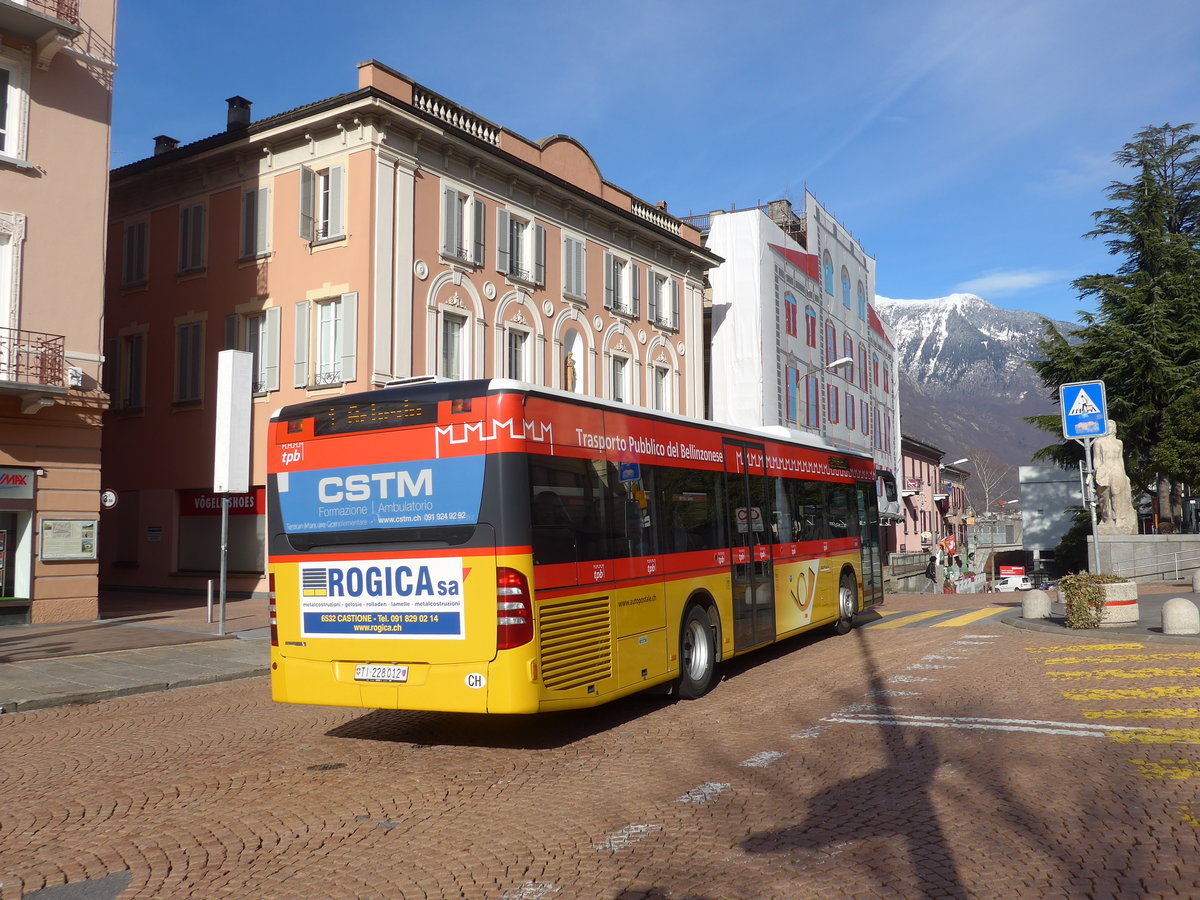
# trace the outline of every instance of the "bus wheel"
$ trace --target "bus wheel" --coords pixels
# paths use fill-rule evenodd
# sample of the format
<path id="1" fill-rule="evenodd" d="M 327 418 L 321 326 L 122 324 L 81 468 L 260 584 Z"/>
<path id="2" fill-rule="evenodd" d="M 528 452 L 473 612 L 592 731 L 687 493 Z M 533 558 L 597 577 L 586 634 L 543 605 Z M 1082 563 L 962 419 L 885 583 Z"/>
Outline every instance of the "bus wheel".
<path id="1" fill-rule="evenodd" d="M 695 699 L 705 694 L 709 688 L 715 671 L 716 651 L 712 626 L 705 611 L 700 606 L 692 605 L 684 618 L 680 639 L 680 674 L 677 684 L 677 695 L 684 699 Z"/>
<path id="2" fill-rule="evenodd" d="M 839 618 L 834 627 L 835 634 L 842 635 L 847 633 L 853 628 L 853 617 L 857 610 L 857 588 L 855 576 L 850 572 L 845 572 L 842 576 L 839 588 Z"/>

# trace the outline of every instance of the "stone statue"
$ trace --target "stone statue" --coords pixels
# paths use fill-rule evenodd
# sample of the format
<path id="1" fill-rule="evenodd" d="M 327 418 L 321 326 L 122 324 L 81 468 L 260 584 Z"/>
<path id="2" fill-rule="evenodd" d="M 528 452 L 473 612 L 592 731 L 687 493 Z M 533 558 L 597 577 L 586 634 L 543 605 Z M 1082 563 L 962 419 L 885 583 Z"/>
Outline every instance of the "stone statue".
<path id="1" fill-rule="evenodd" d="M 565 389 L 569 392 L 574 392 L 576 388 L 576 369 L 573 357 L 573 353 L 567 352 L 565 356 Z"/>
<path id="2" fill-rule="evenodd" d="M 1125 471 L 1123 455 L 1123 442 L 1116 437 L 1116 423 L 1109 419 L 1106 433 L 1094 441 L 1092 448 L 1098 518 L 1098 530 L 1099 534 L 1116 535 L 1136 534 L 1138 529 L 1137 515 L 1132 503 L 1130 481 Z"/>

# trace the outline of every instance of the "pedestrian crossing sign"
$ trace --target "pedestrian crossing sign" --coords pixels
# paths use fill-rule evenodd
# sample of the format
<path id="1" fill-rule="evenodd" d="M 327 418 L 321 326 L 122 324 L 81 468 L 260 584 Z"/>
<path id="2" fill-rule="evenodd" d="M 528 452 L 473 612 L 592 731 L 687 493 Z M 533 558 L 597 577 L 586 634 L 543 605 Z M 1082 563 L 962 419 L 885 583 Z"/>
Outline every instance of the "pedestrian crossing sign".
<path id="1" fill-rule="evenodd" d="M 1066 439 L 1076 440 L 1097 438 L 1105 434 L 1107 427 L 1107 414 L 1105 392 L 1103 380 L 1065 384 L 1060 386 L 1060 405 L 1062 412 L 1063 434 Z"/>

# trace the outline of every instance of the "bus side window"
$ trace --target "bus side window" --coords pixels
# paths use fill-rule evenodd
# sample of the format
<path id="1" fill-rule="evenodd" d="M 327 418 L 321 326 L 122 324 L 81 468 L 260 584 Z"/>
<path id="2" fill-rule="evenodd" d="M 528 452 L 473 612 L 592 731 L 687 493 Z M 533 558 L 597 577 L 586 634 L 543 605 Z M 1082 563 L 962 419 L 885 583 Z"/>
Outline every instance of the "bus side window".
<path id="1" fill-rule="evenodd" d="M 851 488 L 839 485 L 826 485 L 826 493 L 828 504 L 830 533 L 833 538 L 844 538 L 857 535 L 857 521 L 852 521 L 851 508 Z"/>
<path id="2" fill-rule="evenodd" d="M 789 543 L 798 539 L 794 536 L 793 527 L 792 504 L 789 495 L 787 480 L 779 477 L 773 477 L 775 494 L 774 509 L 775 520 L 772 527 L 773 533 L 772 542 L 776 544 Z"/>
<path id="3" fill-rule="evenodd" d="M 664 468 L 660 471 L 663 502 L 664 539 L 667 543 L 667 552 L 681 552 L 716 549 L 724 546 L 723 514 L 719 491 L 724 489 L 718 483 L 722 473 L 672 468 Z"/>
<path id="4" fill-rule="evenodd" d="M 809 541 L 829 539 L 830 534 L 825 514 L 825 498 L 822 484 L 818 482 L 798 482 L 796 494 L 796 514 L 800 524 L 800 540 Z"/>

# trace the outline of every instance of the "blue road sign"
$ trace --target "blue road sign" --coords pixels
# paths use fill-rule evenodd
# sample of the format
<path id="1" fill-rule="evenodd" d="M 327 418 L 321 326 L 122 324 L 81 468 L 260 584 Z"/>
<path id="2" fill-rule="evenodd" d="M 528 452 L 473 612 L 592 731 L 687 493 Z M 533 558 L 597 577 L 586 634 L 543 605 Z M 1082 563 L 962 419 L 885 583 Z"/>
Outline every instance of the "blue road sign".
<path id="1" fill-rule="evenodd" d="M 1060 385 L 1060 398 L 1064 438 L 1076 440 L 1100 437 L 1106 433 L 1108 423 L 1104 381 L 1093 381 Z"/>

